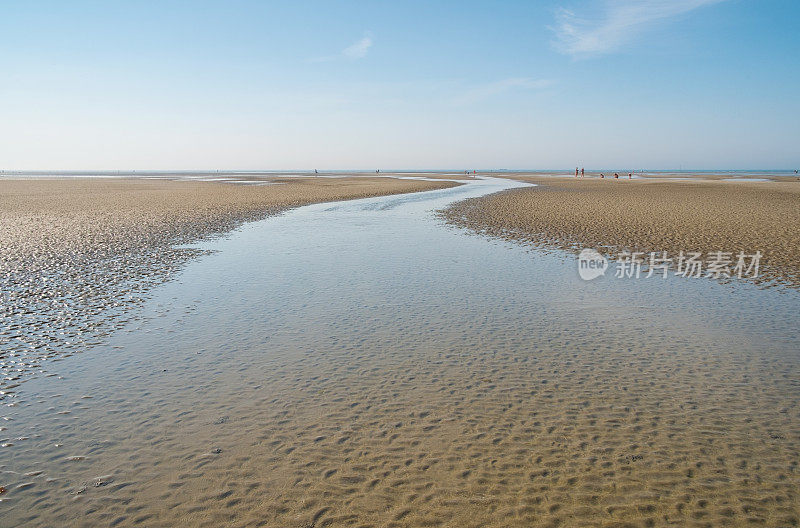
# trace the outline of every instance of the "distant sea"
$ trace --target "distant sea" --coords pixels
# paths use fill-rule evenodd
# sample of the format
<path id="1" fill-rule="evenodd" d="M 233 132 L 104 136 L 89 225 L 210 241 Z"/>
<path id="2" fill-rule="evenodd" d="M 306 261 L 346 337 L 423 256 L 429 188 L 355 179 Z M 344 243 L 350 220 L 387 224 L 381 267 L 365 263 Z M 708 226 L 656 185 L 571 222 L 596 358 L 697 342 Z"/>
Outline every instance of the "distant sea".
<path id="1" fill-rule="evenodd" d="M 0 170 L 0 178 L 62 178 L 69 177 L 92 178 L 106 178 L 113 177 L 128 178 L 135 177 L 163 179 L 203 179 L 219 177 L 294 177 L 324 176 L 333 177 L 348 175 L 375 175 L 377 170 L 313 170 L 215 170 L 200 169 L 196 170 L 125 170 L 81 171 L 74 170 L 56 171 L 30 171 Z M 745 169 L 730 170 L 726 169 L 701 170 L 679 169 L 661 169 L 657 170 L 622 168 L 586 168 L 586 172 L 622 173 L 633 172 L 638 175 L 682 176 L 701 175 L 705 176 L 756 177 L 787 176 L 798 174 L 794 169 L 777 170 Z M 482 169 L 421 169 L 417 170 L 399 169 L 380 169 L 380 175 L 422 175 L 431 174 L 456 176 L 475 170 L 480 174 L 516 174 L 549 175 L 572 174 L 575 169 Z"/>

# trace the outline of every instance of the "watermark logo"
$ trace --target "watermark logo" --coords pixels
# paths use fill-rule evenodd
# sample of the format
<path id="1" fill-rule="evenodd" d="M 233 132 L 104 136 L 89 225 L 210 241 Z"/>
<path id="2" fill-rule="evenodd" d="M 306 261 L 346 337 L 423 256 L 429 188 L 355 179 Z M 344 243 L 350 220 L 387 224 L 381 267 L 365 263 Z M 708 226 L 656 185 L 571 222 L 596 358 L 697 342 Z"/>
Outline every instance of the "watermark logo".
<path id="1" fill-rule="evenodd" d="M 708 252 L 705 256 L 699 252 L 688 252 L 680 251 L 677 256 L 671 256 L 664 252 L 649 252 L 651 253 L 622 251 L 616 255 L 614 278 L 645 278 L 658 277 L 664 279 L 671 275 L 687 278 L 698 278 L 703 277 L 715 279 L 748 278 L 758 278 L 762 254 L 759 250 L 753 253 L 716 251 Z M 604 275 L 609 265 L 609 261 L 595 249 L 587 248 L 580 252 L 578 258 L 578 270 L 581 278 L 588 281 Z"/>
<path id="2" fill-rule="evenodd" d="M 595 249 L 587 248 L 581 251 L 578 257 L 578 270 L 580 277 L 584 280 L 589 281 L 604 275 L 608 267 L 608 260 Z"/>

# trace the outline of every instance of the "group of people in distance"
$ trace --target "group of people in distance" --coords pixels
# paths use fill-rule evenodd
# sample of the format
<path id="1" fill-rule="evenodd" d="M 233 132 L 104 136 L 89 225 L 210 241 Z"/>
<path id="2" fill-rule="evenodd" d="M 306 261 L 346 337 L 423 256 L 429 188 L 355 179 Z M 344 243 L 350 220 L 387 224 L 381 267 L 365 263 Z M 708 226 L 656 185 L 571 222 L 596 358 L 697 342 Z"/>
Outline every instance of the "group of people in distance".
<path id="1" fill-rule="evenodd" d="M 584 176 L 584 168 L 580 168 L 580 169 L 576 167 L 575 172 L 575 177 L 578 178 L 578 177 L 583 178 Z M 619 179 L 619 174 L 615 172 L 614 177 L 615 179 Z M 604 173 L 600 173 L 600 178 L 605 178 L 605 177 Z M 632 173 L 628 173 L 629 180 L 630 179 L 632 179 Z"/>

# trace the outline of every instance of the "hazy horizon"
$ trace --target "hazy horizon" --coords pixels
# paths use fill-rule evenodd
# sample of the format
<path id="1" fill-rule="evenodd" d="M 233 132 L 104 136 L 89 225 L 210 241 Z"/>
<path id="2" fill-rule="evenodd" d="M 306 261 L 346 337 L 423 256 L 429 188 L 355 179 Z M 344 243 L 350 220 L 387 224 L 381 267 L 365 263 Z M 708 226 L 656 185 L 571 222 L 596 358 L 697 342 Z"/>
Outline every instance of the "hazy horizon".
<path id="1" fill-rule="evenodd" d="M 210 169 L 206 168 L 144 169 L 0 169 L 0 174 L 29 174 L 33 175 L 52 174 L 115 174 L 149 173 L 158 174 L 181 173 L 311 173 L 317 171 L 321 173 L 375 173 L 376 168 L 343 168 L 339 169 L 325 168 L 304 168 L 255 169 L 251 168 L 230 168 Z M 784 172 L 793 173 L 798 169 L 788 168 L 658 168 L 618 166 L 614 167 L 582 167 L 586 172 L 612 171 L 661 172 L 734 173 L 756 173 L 760 172 L 771 173 Z M 410 167 L 404 168 L 384 167 L 379 169 L 381 174 L 388 173 L 424 172 L 430 173 L 476 171 L 480 173 L 493 172 L 530 172 L 534 173 L 551 172 L 573 172 L 575 167 L 545 168 L 526 168 L 504 167 L 491 168 L 469 167 L 450 167 L 436 168 Z"/>
<path id="2" fill-rule="evenodd" d="M 299 167 L 324 170 L 368 170 L 405 166 L 407 170 L 495 167 L 624 167 L 662 170 L 791 170 L 800 167 L 800 96 L 800 36 L 795 28 L 800 6 L 789 1 L 699 0 L 589 0 L 491 3 L 467 2 L 380 4 L 314 2 L 302 5 L 241 0 L 234 2 L 95 4 L 32 1 L 5 6 L 0 22 L 4 82 L 0 84 L 0 169 L 37 171 L 160 170 L 266 170 L 235 167 Z"/>

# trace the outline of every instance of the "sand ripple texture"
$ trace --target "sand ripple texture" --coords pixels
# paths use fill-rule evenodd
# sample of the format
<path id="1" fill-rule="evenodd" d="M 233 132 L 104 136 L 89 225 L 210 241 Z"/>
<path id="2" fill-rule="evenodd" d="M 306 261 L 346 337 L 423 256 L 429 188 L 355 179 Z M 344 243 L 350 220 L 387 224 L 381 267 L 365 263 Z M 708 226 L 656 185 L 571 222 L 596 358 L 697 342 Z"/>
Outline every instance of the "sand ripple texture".
<path id="1" fill-rule="evenodd" d="M 796 526 L 800 521 L 800 361 L 796 324 L 800 292 L 703 281 L 583 281 L 553 254 L 523 251 L 518 245 L 442 227 L 430 212 L 471 191 L 467 185 L 438 193 L 295 209 L 202 245 L 218 251 L 188 263 L 174 280 L 152 290 L 135 320 L 99 345 L 57 363 L 60 378 L 30 378 L 0 415 L 0 527 L 329 527 L 639 527 Z"/>
<path id="2" fill-rule="evenodd" d="M 707 253 L 717 251 L 752 254 L 759 249 L 762 253 L 760 283 L 765 286 L 780 284 L 800 289 L 800 182 L 745 183 L 594 179 L 579 180 L 516 176 L 513 178 L 536 183 L 537 187 L 512 190 L 457 203 L 442 212 L 447 221 L 489 235 L 533 245 L 542 248 L 577 249 L 592 247 L 612 257 L 621 250 L 666 252 L 673 257 L 681 251 Z"/>
<path id="3" fill-rule="evenodd" d="M 124 325 L 130 316 L 130 308 L 141 302 L 150 288 L 169 279 L 189 259 L 201 253 L 197 249 L 173 247 L 232 230 L 239 225 L 304 204 L 449 187 L 452 183 L 373 178 L 296 179 L 270 179 L 270 185 L 239 186 L 228 184 L 128 179 L 0 180 L 0 401 L 24 379 L 35 373 L 47 375 L 43 361 L 47 358 L 63 357 L 104 340 L 111 331 Z"/>
<path id="4" fill-rule="evenodd" d="M 179 333 L 186 347 L 162 352 L 164 375 L 141 366 L 142 376 L 114 395 L 99 388 L 89 400 L 54 394 L 42 400 L 72 411 L 68 416 L 36 416 L 37 421 L 56 421 L 58 443 L 45 448 L 45 438 L 17 442 L 13 459 L 0 472 L 7 488 L 6 519 L 18 526 L 156 526 L 240 527 L 405 526 L 495 527 L 508 526 L 796 526 L 798 522 L 800 439 L 796 362 L 785 356 L 742 352 L 733 338 L 687 338 L 678 329 L 655 337 L 648 319 L 621 327 L 599 347 L 593 320 L 580 328 L 526 321 L 524 332 L 515 320 L 492 324 L 490 341 L 475 332 L 486 324 L 473 319 L 468 336 L 438 326 L 454 314 L 443 307 L 444 318 L 432 317 L 429 326 L 402 320 L 390 334 L 375 325 L 359 331 L 360 318 L 343 317 L 325 345 L 299 351 L 310 335 L 300 331 L 270 338 L 271 353 L 251 358 L 234 342 L 229 357 L 206 358 L 202 341 Z M 671 349 L 631 347 L 636 334 L 670 340 Z M 46 460 L 29 460 L 27 450 L 50 453 Z"/>

